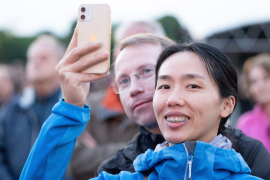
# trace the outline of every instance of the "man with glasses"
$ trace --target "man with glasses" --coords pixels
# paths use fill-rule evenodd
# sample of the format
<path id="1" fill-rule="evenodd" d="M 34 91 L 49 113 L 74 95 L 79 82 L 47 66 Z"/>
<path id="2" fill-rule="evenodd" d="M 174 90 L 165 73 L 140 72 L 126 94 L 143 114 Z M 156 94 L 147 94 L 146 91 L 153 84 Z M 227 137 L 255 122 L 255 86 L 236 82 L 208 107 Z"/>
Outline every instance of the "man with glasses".
<path id="1" fill-rule="evenodd" d="M 88 91 L 89 84 L 87 82 L 105 77 L 106 74 L 101 75 L 91 74 L 81 74 L 80 72 L 92 65 L 108 57 L 108 52 L 99 54 L 91 59 L 86 63 L 79 63 L 83 60 L 82 56 L 87 53 L 95 50 L 100 44 L 91 44 L 81 47 L 76 47 L 76 33 L 69 47 L 65 56 L 59 64 L 57 68 L 65 102 L 63 100 L 54 107 L 52 116 L 47 121 L 44 126 L 38 139 L 29 156 L 20 179 L 48 179 L 53 178 L 59 180 L 62 176 L 72 153 L 76 137 L 81 133 L 89 117 L 89 107 L 84 105 Z M 168 39 L 147 34 L 149 35 L 138 35 L 125 39 L 122 43 L 121 51 L 115 63 L 115 82 L 112 87 L 120 96 L 121 101 L 129 118 L 140 125 L 140 133 L 136 135 L 126 148 L 122 149 L 113 157 L 102 163 L 98 171 L 106 171 L 113 174 L 117 174 L 121 171 L 127 171 L 134 172 L 133 161 L 139 154 L 143 153 L 149 148 L 154 149 L 158 143 L 162 143 L 164 140 L 160 133 L 152 106 L 152 100 L 155 89 L 155 83 L 153 73 L 153 68 L 156 64 L 157 58 L 161 50 L 175 43 Z M 263 145 L 258 141 L 248 137 L 241 133 L 241 131 L 229 129 L 228 135 L 232 137 L 232 142 L 236 151 L 240 152 L 250 167 L 253 175 L 266 179 L 270 179 L 270 158 L 269 154 Z"/>

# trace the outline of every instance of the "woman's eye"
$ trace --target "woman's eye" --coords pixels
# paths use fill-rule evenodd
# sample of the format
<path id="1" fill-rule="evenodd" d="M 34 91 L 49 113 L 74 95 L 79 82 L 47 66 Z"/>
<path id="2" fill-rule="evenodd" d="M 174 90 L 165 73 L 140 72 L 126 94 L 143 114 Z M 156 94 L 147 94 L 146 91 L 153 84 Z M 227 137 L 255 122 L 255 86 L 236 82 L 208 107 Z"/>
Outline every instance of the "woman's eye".
<path id="1" fill-rule="evenodd" d="M 159 89 L 170 89 L 170 86 L 166 85 L 162 85 L 157 88 Z"/>
<path id="2" fill-rule="evenodd" d="M 199 88 L 199 86 L 194 84 L 192 84 L 188 86 L 188 88 L 195 89 Z"/>

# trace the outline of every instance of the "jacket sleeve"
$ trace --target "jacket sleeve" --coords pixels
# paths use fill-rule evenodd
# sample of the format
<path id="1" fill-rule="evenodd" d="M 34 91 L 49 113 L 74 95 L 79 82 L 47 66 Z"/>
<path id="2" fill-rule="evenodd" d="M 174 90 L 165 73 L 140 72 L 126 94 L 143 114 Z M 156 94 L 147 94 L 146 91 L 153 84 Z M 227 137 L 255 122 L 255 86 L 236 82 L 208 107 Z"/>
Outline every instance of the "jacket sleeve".
<path id="1" fill-rule="evenodd" d="M 83 108 L 66 103 L 62 99 L 52 108 L 52 113 L 43 125 L 40 133 L 38 138 L 32 148 L 22 172 L 19 180 L 40 179 L 44 180 L 53 178 L 57 180 L 62 178 L 65 171 L 68 165 L 75 143 L 77 137 L 81 134 L 90 118 L 90 109 L 87 105 Z"/>

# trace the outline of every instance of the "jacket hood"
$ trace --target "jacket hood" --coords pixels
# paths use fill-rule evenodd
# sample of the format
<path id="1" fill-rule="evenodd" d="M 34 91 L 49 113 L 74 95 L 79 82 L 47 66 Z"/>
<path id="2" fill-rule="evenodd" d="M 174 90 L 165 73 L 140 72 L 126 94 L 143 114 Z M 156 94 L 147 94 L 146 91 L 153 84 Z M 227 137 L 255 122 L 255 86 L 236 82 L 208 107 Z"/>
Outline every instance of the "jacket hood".
<path id="1" fill-rule="evenodd" d="M 223 179 L 228 177 L 234 174 L 249 174 L 251 173 L 250 169 L 240 154 L 235 152 L 233 149 L 229 150 L 224 149 L 216 147 L 204 142 L 197 141 L 196 143 L 191 143 L 187 142 L 180 144 L 174 145 L 156 152 L 150 149 L 145 153 L 137 157 L 137 158 L 134 162 L 134 167 L 136 171 L 143 172 L 155 169 L 158 174 L 159 178 L 172 179 L 179 179 L 180 176 L 184 179 L 188 170 L 188 159 L 192 158 L 192 162 L 191 175 L 193 178 L 200 177 L 207 177 L 207 179 Z M 190 150 L 193 145 L 195 151 Z M 185 148 L 187 144 L 190 148 Z"/>

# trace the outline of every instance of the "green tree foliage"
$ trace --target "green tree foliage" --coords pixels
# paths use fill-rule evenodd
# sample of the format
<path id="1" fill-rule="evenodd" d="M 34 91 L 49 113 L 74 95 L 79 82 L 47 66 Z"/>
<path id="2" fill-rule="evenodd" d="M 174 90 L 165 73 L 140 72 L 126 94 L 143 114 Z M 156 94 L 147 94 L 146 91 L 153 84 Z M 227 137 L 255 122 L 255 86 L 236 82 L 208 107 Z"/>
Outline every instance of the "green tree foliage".
<path id="1" fill-rule="evenodd" d="M 8 32 L 2 31 L 0 31 L 0 63 L 8 63 L 15 59 L 20 59 L 25 61 L 26 57 L 26 52 L 29 45 L 34 39 L 34 37 L 18 37 L 14 36 Z"/>
<path id="2" fill-rule="evenodd" d="M 176 18 L 172 16 L 167 15 L 157 20 L 162 24 L 162 25 L 164 29 L 167 36 L 168 37 L 171 39 L 176 41 L 177 42 L 189 41 L 191 39 L 189 35 L 186 30 L 183 29 Z"/>

